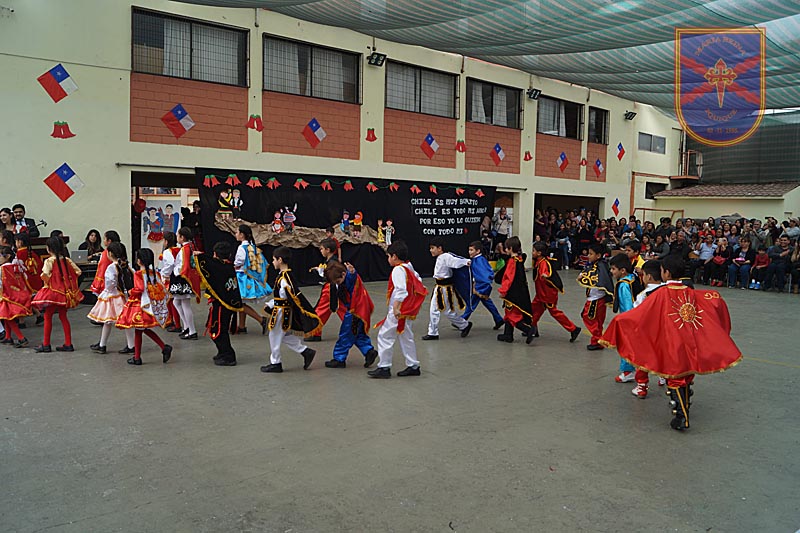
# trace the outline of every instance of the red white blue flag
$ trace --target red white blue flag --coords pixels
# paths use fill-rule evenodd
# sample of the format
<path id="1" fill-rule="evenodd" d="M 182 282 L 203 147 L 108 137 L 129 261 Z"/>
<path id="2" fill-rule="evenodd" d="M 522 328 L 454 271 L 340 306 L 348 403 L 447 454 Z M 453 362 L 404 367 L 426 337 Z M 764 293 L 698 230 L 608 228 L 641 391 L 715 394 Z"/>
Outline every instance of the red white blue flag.
<path id="1" fill-rule="evenodd" d="M 625 151 L 623 146 L 622 143 L 619 143 L 617 149 L 617 156 L 618 160 L 622 160 L 625 154 Z"/>
<path id="2" fill-rule="evenodd" d="M 556 163 L 561 172 L 565 172 L 564 171 L 567 167 L 569 163 L 569 162 L 565 153 L 566 152 L 562 152 L 558 157 L 556 161 Z"/>
<path id="3" fill-rule="evenodd" d="M 69 166 L 66 162 L 62 166 L 57 169 L 43 181 L 61 200 L 62 202 L 66 202 L 73 194 L 84 187 L 84 183 L 80 179 Z"/>
<path id="4" fill-rule="evenodd" d="M 614 212 L 615 216 L 618 216 L 620 211 L 619 208 L 620 202 L 618 198 L 617 197 L 612 205 L 612 211 Z"/>
<path id="5" fill-rule="evenodd" d="M 171 110 L 162 117 L 162 121 L 173 134 L 177 138 L 179 138 L 195 126 L 195 123 L 191 118 L 181 104 L 178 104 Z"/>
<path id="6" fill-rule="evenodd" d="M 433 134 L 428 133 L 424 139 L 420 147 L 429 159 L 432 159 L 439 149 L 439 145 L 432 135 Z"/>
<path id="7" fill-rule="evenodd" d="M 496 142 L 496 144 L 490 153 L 490 155 L 496 166 L 499 166 L 504 159 L 505 158 L 505 154 L 500 144 Z"/>
<path id="8" fill-rule="evenodd" d="M 327 134 L 315 117 L 304 127 L 302 133 L 303 135 L 312 148 L 315 148 L 326 138 Z"/>
<path id="9" fill-rule="evenodd" d="M 58 64 L 47 72 L 36 79 L 42 86 L 48 94 L 56 103 L 79 89 L 77 85 L 64 68 L 62 64 Z"/>
<path id="10" fill-rule="evenodd" d="M 600 159 L 598 158 L 595 163 L 593 168 L 595 173 L 598 178 L 600 177 L 604 170 L 604 167 Z"/>

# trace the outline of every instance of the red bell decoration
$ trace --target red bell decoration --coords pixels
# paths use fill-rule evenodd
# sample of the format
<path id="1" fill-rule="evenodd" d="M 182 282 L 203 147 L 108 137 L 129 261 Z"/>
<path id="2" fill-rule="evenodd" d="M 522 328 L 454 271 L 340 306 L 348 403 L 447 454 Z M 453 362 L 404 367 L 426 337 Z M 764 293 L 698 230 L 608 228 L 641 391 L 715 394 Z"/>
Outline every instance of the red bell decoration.
<path id="1" fill-rule="evenodd" d="M 255 115 L 255 127 L 256 131 L 261 132 L 262 132 L 264 128 L 262 119 L 260 115 Z"/>
<path id="2" fill-rule="evenodd" d="M 366 141 L 370 142 L 374 142 L 378 139 L 377 138 L 375 134 L 374 128 L 368 128 L 367 130 Z"/>
<path id="3" fill-rule="evenodd" d="M 205 175 L 204 177 L 204 181 L 203 185 L 208 188 L 219 185 L 219 181 L 217 179 L 215 175 L 211 174 L 209 175 Z"/>
<path id="4" fill-rule="evenodd" d="M 251 114 L 245 126 L 249 129 L 256 129 L 256 115 Z"/>
<path id="5" fill-rule="evenodd" d="M 366 189 L 370 192 L 375 192 L 379 189 L 378 188 L 374 183 L 370 181 L 366 186 Z"/>
<path id="6" fill-rule="evenodd" d="M 525 151 L 524 157 L 524 161 L 529 161 L 533 159 L 532 155 L 531 155 L 530 151 Z"/>
<path id="7" fill-rule="evenodd" d="M 322 182 L 321 187 L 322 189 L 326 191 L 333 191 L 332 186 L 329 180 L 327 179 L 326 179 Z"/>
<path id="8" fill-rule="evenodd" d="M 51 137 L 56 138 L 62 138 L 61 129 L 61 123 L 59 122 L 54 122 L 53 132 L 51 133 Z"/>
<path id="9" fill-rule="evenodd" d="M 388 187 L 391 192 L 395 192 L 399 190 L 399 186 L 394 182 L 390 182 L 390 183 Z"/>
<path id="10" fill-rule="evenodd" d="M 66 139 L 66 138 L 70 138 L 75 136 L 75 134 L 71 132 L 69 126 L 67 122 L 62 122 L 61 125 L 61 138 Z"/>
<path id="11" fill-rule="evenodd" d="M 475 196 L 479 198 L 483 198 L 485 196 L 485 192 L 484 194 L 481 189 L 479 189 L 475 192 Z"/>
<path id="12" fill-rule="evenodd" d="M 456 151 L 462 153 L 466 152 L 466 145 L 464 140 L 458 140 L 455 147 Z"/>
<path id="13" fill-rule="evenodd" d="M 346 180 L 344 184 L 343 190 L 348 191 L 348 192 L 354 190 L 351 180 Z"/>
<path id="14" fill-rule="evenodd" d="M 305 189 L 308 187 L 309 183 L 304 180 L 303 178 L 298 178 L 300 179 L 297 179 L 293 186 L 296 190 Z"/>
<path id="15" fill-rule="evenodd" d="M 254 189 L 255 188 L 261 188 L 262 184 L 259 178 L 255 176 L 252 176 L 249 180 L 247 184 L 247 186 Z"/>
<path id="16" fill-rule="evenodd" d="M 241 182 L 236 174 L 229 174 L 226 180 L 226 184 L 230 186 L 236 186 L 241 184 Z"/>
<path id="17" fill-rule="evenodd" d="M 145 211 L 146 205 L 146 201 L 142 198 L 137 198 L 133 204 L 133 208 L 136 213 L 140 214 Z"/>
<path id="18" fill-rule="evenodd" d="M 586 158 L 582 158 L 580 162 L 580 166 L 587 166 L 588 164 L 588 162 Z"/>
<path id="19" fill-rule="evenodd" d="M 455 191 L 458 196 L 460 196 L 464 194 L 465 190 L 464 188 L 457 187 Z"/>
<path id="20" fill-rule="evenodd" d="M 438 191 L 436 186 L 435 184 L 431 184 L 429 187 L 430 192 L 436 195 L 438 195 Z"/>
<path id="21" fill-rule="evenodd" d="M 281 186 L 281 184 L 275 177 L 271 177 L 268 181 L 266 186 L 270 189 L 272 190 L 276 189 Z"/>
<path id="22" fill-rule="evenodd" d="M 419 194 L 422 192 L 420 188 L 415 184 L 410 187 L 410 191 L 414 194 Z"/>

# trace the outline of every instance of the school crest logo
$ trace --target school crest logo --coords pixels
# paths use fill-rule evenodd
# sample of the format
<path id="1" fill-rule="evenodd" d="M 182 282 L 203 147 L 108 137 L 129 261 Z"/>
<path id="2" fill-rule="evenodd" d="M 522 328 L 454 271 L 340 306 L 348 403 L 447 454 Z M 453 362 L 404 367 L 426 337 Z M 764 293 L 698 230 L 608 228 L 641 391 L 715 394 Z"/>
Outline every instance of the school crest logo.
<path id="1" fill-rule="evenodd" d="M 675 33 L 675 109 L 678 120 L 688 134 L 697 141 L 713 146 L 729 146 L 745 140 L 757 130 L 762 119 L 766 101 L 765 72 L 766 37 L 764 28 L 676 28 Z"/>

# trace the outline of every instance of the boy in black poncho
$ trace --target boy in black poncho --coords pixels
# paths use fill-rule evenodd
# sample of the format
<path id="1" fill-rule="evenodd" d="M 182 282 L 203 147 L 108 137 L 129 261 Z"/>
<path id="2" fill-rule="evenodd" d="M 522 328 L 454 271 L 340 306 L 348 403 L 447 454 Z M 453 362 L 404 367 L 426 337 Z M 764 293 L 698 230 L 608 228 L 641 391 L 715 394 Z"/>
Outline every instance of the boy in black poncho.
<path id="1" fill-rule="evenodd" d="M 504 268 L 495 275 L 495 282 L 502 284 L 498 292 L 503 301 L 505 310 L 504 323 L 504 332 L 497 336 L 498 341 L 513 343 L 513 332 L 515 327 L 519 329 L 527 336 L 526 343 L 530 344 L 535 330 L 531 326 L 531 319 L 532 315 L 530 295 L 524 265 L 525 257 L 521 250 L 521 241 L 516 237 L 509 237 L 504 244 L 504 252 L 510 256 Z"/>

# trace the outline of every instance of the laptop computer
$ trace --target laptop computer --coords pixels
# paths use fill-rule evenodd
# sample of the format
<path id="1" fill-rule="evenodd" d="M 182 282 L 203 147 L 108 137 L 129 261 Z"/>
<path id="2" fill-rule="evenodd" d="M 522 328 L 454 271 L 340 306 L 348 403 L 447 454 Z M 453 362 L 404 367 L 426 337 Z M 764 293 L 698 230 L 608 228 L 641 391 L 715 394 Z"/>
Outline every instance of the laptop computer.
<path id="1" fill-rule="evenodd" d="M 75 250 L 70 252 L 70 258 L 76 263 L 85 263 L 89 261 L 87 261 L 88 255 L 88 250 Z"/>

